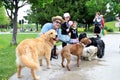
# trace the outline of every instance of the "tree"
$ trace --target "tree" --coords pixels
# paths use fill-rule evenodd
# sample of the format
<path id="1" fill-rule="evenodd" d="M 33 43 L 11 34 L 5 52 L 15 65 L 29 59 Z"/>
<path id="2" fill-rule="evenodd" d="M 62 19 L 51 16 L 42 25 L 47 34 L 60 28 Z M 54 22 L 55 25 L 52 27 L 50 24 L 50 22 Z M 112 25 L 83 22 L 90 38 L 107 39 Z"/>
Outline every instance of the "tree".
<path id="1" fill-rule="evenodd" d="M 2 5 L 0 8 L 0 16 L 1 14 L 0 19 L 0 24 L 1 32 L 3 28 L 6 28 L 7 29 L 10 22 L 10 21 L 5 12 L 5 9 Z"/>
<path id="2" fill-rule="evenodd" d="M 28 23 L 35 23 L 37 26 L 36 28 L 38 32 L 38 25 L 40 23 L 45 23 L 46 21 L 44 18 L 44 14 L 47 18 L 47 15 L 45 14 L 50 14 L 46 12 L 48 10 L 45 10 L 45 5 L 47 4 L 48 6 L 48 4 L 53 2 L 53 0 L 36 0 L 38 1 L 33 0 L 29 0 L 32 5 L 31 10 L 32 11 L 28 11 L 28 16 L 23 17 L 29 21 Z M 42 10 L 44 13 L 41 14 Z"/>
<path id="3" fill-rule="evenodd" d="M 26 6 L 27 0 L 2 0 L 2 2 L 5 7 L 7 14 L 9 17 L 11 21 L 11 25 L 13 29 L 13 32 L 11 44 L 13 45 L 17 45 L 17 39 L 16 41 L 17 31 L 17 20 L 18 12 L 19 8 L 23 7 L 25 4 Z"/>
<path id="4" fill-rule="evenodd" d="M 38 6 L 39 4 L 32 5 L 32 9 L 30 10 L 32 10 L 28 17 L 29 17 L 28 19 L 33 22 L 36 21 L 40 23 L 41 24 L 43 24 L 49 21 L 51 21 L 51 17 L 57 15 L 63 16 L 64 11 L 65 12 L 69 12 L 71 15 L 72 20 L 77 20 L 78 22 L 82 22 L 81 19 L 82 18 L 84 17 L 83 14 L 85 10 L 85 3 L 87 0 L 82 1 L 84 0 L 53 0 L 53 3 L 52 1 L 49 3 L 44 4 L 44 7 Z"/>
<path id="5" fill-rule="evenodd" d="M 9 25 L 9 19 L 6 14 L 5 11 L 4 7 L 2 7 L 4 6 L 0 7 L 0 15 L 1 13 L 0 20 L 0 25 Z"/>
<path id="6" fill-rule="evenodd" d="M 109 6 L 110 12 L 112 12 L 114 15 L 119 14 L 120 14 L 120 0 L 112 0 L 109 2 L 110 8 Z"/>
<path id="7" fill-rule="evenodd" d="M 39 4 L 43 6 L 44 6 L 44 1 L 45 3 L 50 1 L 52 0 L 0 0 L 0 6 L 3 5 L 4 5 L 6 10 L 7 14 L 9 17 L 11 21 L 11 25 L 13 29 L 12 41 L 11 42 L 12 45 L 16 45 L 17 43 L 16 37 L 17 35 L 17 20 L 18 10 L 22 7 L 28 3 L 35 4 Z M 2 5 L 1 3 L 2 1 Z"/>
<path id="8" fill-rule="evenodd" d="M 96 12 L 98 11 L 102 14 L 106 16 L 110 14 L 114 14 L 112 10 L 112 9 L 111 7 L 111 11 L 110 13 L 106 12 L 107 8 L 106 5 L 111 2 L 111 1 L 115 3 L 115 2 L 118 3 L 116 2 L 120 0 L 53 0 L 53 1 L 49 3 L 46 3 L 45 2 L 44 7 L 39 6 L 39 4 L 36 4 L 32 5 L 32 9 L 30 10 L 32 10 L 29 14 L 29 16 L 27 16 L 29 21 L 32 22 L 38 23 L 43 25 L 45 23 L 51 21 L 51 17 L 57 15 L 63 16 L 64 11 L 65 12 L 69 12 L 71 16 L 71 20 L 75 20 L 79 23 L 83 23 L 88 25 L 89 27 L 92 23 L 93 25 L 93 19 L 95 15 Z M 117 7 L 115 7 L 117 11 L 120 11 L 118 8 L 120 8 L 117 4 Z"/>
<path id="9" fill-rule="evenodd" d="M 109 0 L 90 0 L 86 2 L 86 6 L 88 13 L 88 15 L 93 17 L 94 18 L 95 13 L 99 11 L 100 13 L 104 15 L 106 13 L 107 7 L 106 5 L 108 4 Z"/>

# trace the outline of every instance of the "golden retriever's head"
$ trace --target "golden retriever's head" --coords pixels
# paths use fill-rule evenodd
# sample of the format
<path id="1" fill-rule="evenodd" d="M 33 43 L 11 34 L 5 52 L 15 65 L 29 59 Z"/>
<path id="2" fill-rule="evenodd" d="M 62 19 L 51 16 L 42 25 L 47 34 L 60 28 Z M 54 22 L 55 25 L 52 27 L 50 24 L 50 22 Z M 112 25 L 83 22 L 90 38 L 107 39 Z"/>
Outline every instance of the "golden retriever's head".
<path id="1" fill-rule="evenodd" d="M 85 45 L 87 45 L 91 43 L 91 40 L 89 38 L 85 37 L 86 38 L 83 38 L 79 41 Z"/>
<path id="2" fill-rule="evenodd" d="M 48 37 L 46 38 L 49 38 L 55 40 L 56 40 L 57 36 L 57 32 L 53 29 L 50 30 L 44 34 Z"/>

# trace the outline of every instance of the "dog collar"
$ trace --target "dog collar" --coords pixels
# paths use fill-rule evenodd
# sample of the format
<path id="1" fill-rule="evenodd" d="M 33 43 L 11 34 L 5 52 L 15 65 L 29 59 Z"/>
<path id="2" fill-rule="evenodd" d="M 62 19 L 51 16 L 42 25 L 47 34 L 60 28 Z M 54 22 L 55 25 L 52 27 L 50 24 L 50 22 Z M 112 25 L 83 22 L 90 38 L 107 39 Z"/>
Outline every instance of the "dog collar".
<path id="1" fill-rule="evenodd" d="M 86 46 L 82 43 L 80 42 L 76 44 L 82 44 L 83 48 L 84 47 Z"/>

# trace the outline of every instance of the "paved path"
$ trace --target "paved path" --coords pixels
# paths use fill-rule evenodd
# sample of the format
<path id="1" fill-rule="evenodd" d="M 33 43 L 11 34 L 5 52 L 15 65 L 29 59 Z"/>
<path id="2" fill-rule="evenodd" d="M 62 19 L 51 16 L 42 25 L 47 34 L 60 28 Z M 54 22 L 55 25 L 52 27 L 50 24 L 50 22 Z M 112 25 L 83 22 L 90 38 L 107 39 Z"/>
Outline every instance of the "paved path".
<path id="1" fill-rule="evenodd" d="M 95 60 L 91 61 L 81 61 L 80 67 L 77 67 L 76 64 L 76 57 L 74 56 L 72 56 L 72 59 L 70 65 L 71 71 L 67 71 L 67 69 L 66 68 L 62 68 L 61 65 L 61 59 L 60 55 L 58 60 L 53 59 L 51 62 L 52 66 L 52 68 L 50 69 L 46 69 L 46 64 L 44 64 L 41 68 L 41 71 L 36 73 L 40 76 L 40 79 L 38 80 L 120 80 L 120 34 L 108 34 L 110 35 L 103 36 L 102 39 L 104 40 L 106 47 L 105 51 L 105 55 L 102 59 L 98 59 L 96 58 Z M 8 79 L 11 80 L 33 80 L 32 75 L 31 77 L 30 70 L 28 68 L 24 68 L 22 71 L 22 73 L 23 77 L 20 79 L 18 79 L 16 73 Z M 59 46 L 59 50 L 61 50 L 61 48 L 63 47 Z M 46 63 L 45 60 L 43 61 Z"/>

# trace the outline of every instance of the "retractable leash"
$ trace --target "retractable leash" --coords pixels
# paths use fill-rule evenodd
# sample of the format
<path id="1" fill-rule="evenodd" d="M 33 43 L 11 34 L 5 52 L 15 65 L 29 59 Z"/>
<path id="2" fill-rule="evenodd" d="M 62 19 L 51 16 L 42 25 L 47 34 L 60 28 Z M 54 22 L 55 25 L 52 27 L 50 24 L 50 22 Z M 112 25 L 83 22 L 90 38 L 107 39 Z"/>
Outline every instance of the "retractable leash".
<path id="1" fill-rule="evenodd" d="M 52 60 L 52 58 L 57 59 L 58 59 L 58 55 L 56 53 L 56 49 L 57 51 L 56 44 L 53 49 L 51 51 L 51 56 L 50 60 Z"/>

